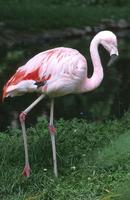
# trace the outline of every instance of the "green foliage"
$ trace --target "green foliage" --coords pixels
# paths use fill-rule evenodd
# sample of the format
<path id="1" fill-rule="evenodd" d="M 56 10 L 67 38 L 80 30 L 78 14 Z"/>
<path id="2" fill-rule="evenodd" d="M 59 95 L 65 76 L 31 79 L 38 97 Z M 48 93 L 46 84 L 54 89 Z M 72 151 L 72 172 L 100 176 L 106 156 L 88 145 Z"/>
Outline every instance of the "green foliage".
<path id="1" fill-rule="evenodd" d="M 122 5 L 126 5 L 130 2 L 127 0 L 115 0 L 111 1 L 107 0 L 61 0 L 63 1 L 57 0 L 44 0 L 44 5 L 72 5 L 70 6 L 75 5 L 81 5 L 79 6 L 85 5 L 83 6 L 92 5 L 103 5 L 105 4 L 117 6 Z M 28 0 L 24 1 L 26 0 L 14 0 L 12 3 L 12 0 L 8 0 L 8 3 L 11 5 L 16 4 L 14 5 L 26 4 L 28 5 L 35 4 L 35 1 Z M 43 0 L 37 0 L 38 5 L 39 4 L 43 4 Z"/>
<path id="2" fill-rule="evenodd" d="M 38 1 L 32 0 L 27 1 L 23 0 L 22 1 L 16 0 L 12 2 L 11 0 L 7 0 L 6 3 L 0 2 L 1 11 L 0 20 L 7 27 L 14 28 L 17 30 L 36 31 L 48 29 L 53 29 L 71 27 L 81 27 L 87 25 L 97 25 L 102 18 L 112 18 L 116 19 L 123 18 L 129 18 L 129 1 L 125 0 L 115 0 L 111 1 L 105 0 L 90 0 L 86 1 L 72 0 L 67 1 L 51 0 L 52 1 L 44 0 L 45 1 L 39 0 Z M 96 12 L 96 17 L 92 14 Z"/>
<path id="3" fill-rule="evenodd" d="M 24 57 L 23 56 L 24 52 L 19 50 L 14 50 L 16 51 L 9 51 L 7 54 L 6 58 L 7 62 L 11 62 L 11 60 L 14 64 L 15 61 L 21 60 L 19 59 Z"/>
<path id="4" fill-rule="evenodd" d="M 58 179 L 53 177 L 53 169 L 50 137 L 47 130 L 48 122 L 45 118 L 39 118 L 37 123 L 34 127 L 30 127 L 27 131 L 28 136 L 29 152 L 31 162 L 32 172 L 31 177 L 27 179 L 21 176 L 21 173 L 24 162 L 23 142 L 21 136 L 21 131 L 18 129 L 14 130 L 10 129 L 5 133 L 0 133 L 0 200 L 39 200 L 43 199 L 50 200 L 66 200 L 66 198 L 72 200 L 98 200 L 96 199 L 105 200 L 110 200 L 112 199 L 119 200 L 118 197 L 122 198 L 128 196 L 129 192 L 127 185 L 128 185 L 130 179 L 129 172 L 129 161 L 128 156 L 130 143 L 128 131 L 130 127 L 130 116 L 128 112 L 120 121 L 115 120 L 102 123 L 91 123 L 85 120 L 74 119 L 66 121 L 62 119 L 55 121 L 57 132 L 56 138 L 58 163 L 59 177 Z M 121 190 L 122 186 L 123 182 L 124 190 Z"/>
<path id="5" fill-rule="evenodd" d="M 126 178 L 123 182 L 118 183 L 118 184 L 114 192 L 115 193 L 110 193 L 103 195 L 103 197 L 99 200 L 129 200 L 130 198 L 130 174 L 128 174 Z"/>
<path id="6" fill-rule="evenodd" d="M 128 168 L 129 168 L 130 164 L 129 157 L 130 159 L 130 132 L 128 131 L 127 133 L 123 134 L 117 139 L 112 141 L 111 144 L 102 150 L 98 152 L 98 156 L 97 163 L 99 167 L 104 168 L 118 167 L 121 168 L 122 166 Z"/>
<path id="7" fill-rule="evenodd" d="M 119 195 L 113 199 L 116 200 L 125 200 L 123 199 L 128 200 L 130 199 L 130 174 L 127 175 L 129 176 L 125 181 L 125 182 L 119 184 L 119 185 L 116 190 L 116 193 Z"/>

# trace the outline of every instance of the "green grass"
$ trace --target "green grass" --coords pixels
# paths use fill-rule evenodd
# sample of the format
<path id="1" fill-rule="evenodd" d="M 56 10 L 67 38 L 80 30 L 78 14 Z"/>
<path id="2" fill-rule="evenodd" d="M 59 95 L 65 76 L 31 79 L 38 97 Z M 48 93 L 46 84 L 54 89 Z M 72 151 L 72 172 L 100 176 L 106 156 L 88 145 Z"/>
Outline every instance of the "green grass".
<path id="1" fill-rule="evenodd" d="M 104 151 L 99 151 L 98 154 L 97 162 L 98 166 L 105 168 L 115 167 L 119 167 L 120 168 L 123 163 L 123 165 L 124 167 L 126 163 L 126 167 L 129 166 L 130 166 L 130 134 L 130 129 L 129 131 L 119 137 L 116 141 L 112 141 L 110 145 L 107 147 L 102 150 Z"/>
<path id="2" fill-rule="evenodd" d="M 6 27 L 18 30 L 27 31 L 43 31 L 47 29 L 61 29 L 69 27 L 81 27 L 89 25 L 95 25 L 99 24 L 101 20 L 105 18 L 109 18 L 117 20 L 123 18 L 129 19 L 130 7 L 128 3 L 122 5 L 126 5 L 124 7 L 114 6 L 111 4 L 103 4 L 102 6 L 98 5 L 88 5 L 85 1 L 81 3 L 77 0 L 75 4 L 74 1 L 64 1 L 61 3 L 58 1 L 45 1 L 47 0 L 42 1 L 40 0 L 36 1 L 32 0 L 24 1 L 13 1 L 7 0 L 6 3 L 2 1 L 0 3 L 1 12 L 0 15 L 0 21 L 4 23 Z"/>
<path id="3" fill-rule="evenodd" d="M 111 121 L 94 123 L 83 120 L 75 119 L 68 121 L 62 119 L 55 122 L 57 129 L 57 134 L 56 138 L 57 144 L 57 152 L 59 177 L 55 178 L 53 174 L 53 169 L 51 147 L 50 137 L 47 128 L 48 123 L 46 119 L 39 118 L 38 121 L 34 127 L 30 127 L 27 131 L 28 135 L 29 152 L 32 171 L 30 178 L 24 178 L 21 174 L 24 163 L 23 143 L 20 130 L 9 130 L 5 133 L 0 133 L 0 200 L 43 200 L 41 199 L 49 200 L 87 200 L 112 200 L 110 199 L 120 200 L 124 197 L 129 200 L 130 172 L 129 174 L 130 166 L 129 158 L 130 154 L 130 126 L 129 113 L 124 118 L 118 121 L 116 120 Z"/>

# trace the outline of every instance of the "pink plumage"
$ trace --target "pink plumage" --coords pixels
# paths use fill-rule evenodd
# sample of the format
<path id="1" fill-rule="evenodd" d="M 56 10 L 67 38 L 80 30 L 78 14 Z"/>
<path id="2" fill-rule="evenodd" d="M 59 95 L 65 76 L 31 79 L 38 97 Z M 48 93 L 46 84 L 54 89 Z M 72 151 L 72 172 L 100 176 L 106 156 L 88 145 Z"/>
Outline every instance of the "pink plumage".
<path id="1" fill-rule="evenodd" d="M 7 97 L 8 96 L 15 96 L 20 95 L 23 93 L 35 91 L 44 92 L 44 88 L 46 88 L 45 92 L 50 95 L 57 96 L 63 95 L 75 92 L 81 82 L 86 76 L 87 70 L 86 65 L 86 61 L 85 59 L 77 50 L 69 48 L 65 48 L 61 47 L 62 48 L 57 48 L 40 53 L 35 56 L 31 59 L 23 66 L 19 68 L 6 84 L 4 88 L 3 94 L 3 98 Z M 36 82 L 40 82 L 42 81 L 46 81 L 46 87 L 38 88 L 35 84 Z"/>
<path id="2" fill-rule="evenodd" d="M 53 156 L 54 168 L 54 172 L 55 176 L 58 176 L 57 167 L 56 155 L 55 134 L 56 130 L 53 124 L 54 101 L 53 97 L 61 96 L 66 95 L 71 93 L 76 94 L 90 91 L 96 88 L 100 85 L 103 78 L 103 69 L 101 63 L 100 57 L 98 51 L 98 45 L 102 44 L 104 48 L 108 51 L 111 57 L 110 65 L 118 54 L 117 43 L 116 35 L 109 31 L 101 31 L 95 36 L 91 42 L 90 47 L 90 52 L 93 65 L 93 73 L 92 77 L 88 78 L 87 75 L 87 62 L 84 56 L 78 51 L 74 49 L 62 47 L 56 48 L 46 51 L 42 52 L 38 54 L 32 58 L 23 66 L 19 68 L 16 72 L 9 80 L 5 85 L 3 91 L 3 99 L 9 96 L 13 97 L 14 96 L 21 95 L 27 92 L 38 92 L 42 94 L 29 106 L 20 114 L 20 120 L 22 128 L 23 138 L 24 142 L 25 158 L 25 166 L 22 174 L 28 177 L 30 174 L 30 168 L 28 155 L 27 140 L 25 125 L 25 118 L 28 112 L 35 106 L 47 95 L 52 98 L 51 103 L 50 114 L 49 131 L 51 136 Z"/>

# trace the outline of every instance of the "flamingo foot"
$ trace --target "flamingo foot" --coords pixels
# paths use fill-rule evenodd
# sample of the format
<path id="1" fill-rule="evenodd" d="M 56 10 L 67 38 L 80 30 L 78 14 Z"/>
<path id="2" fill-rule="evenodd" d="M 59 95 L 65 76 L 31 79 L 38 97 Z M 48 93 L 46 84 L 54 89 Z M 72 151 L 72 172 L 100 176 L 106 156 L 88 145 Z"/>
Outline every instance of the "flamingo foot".
<path id="1" fill-rule="evenodd" d="M 28 177 L 30 176 L 30 173 L 31 169 L 28 163 L 27 166 L 26 164 L 22 173 L 23 176 Z"/>
<path id="2" fill-rule="evenodd" d="M 56 134 L 56 129 L 53 125 L 49 125 L 48 127 L 50 134 Z"/>
<path id="3" fill-rule="evenodd" d="M 19 116 L 20 122 L 21 122 L 25 121 L 27 113 L 23 112 L 21 112 Z"/>

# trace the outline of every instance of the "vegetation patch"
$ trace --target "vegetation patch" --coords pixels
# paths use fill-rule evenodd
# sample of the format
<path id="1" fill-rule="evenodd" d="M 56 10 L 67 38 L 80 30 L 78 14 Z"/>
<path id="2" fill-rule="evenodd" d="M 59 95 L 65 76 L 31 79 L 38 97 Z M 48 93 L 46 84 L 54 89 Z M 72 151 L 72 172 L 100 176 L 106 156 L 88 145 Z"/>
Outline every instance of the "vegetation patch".
<path id="1" fill-rule="evenodd" d="M 83 200 L 87 199 L 92 200 L 120 199 L 127 196 L 129 192 L 128 186 L 130 182 L 129 165 L 130 140 L 129 135 L 129 114 L 127 114 L 119 121 L 115 120 L 109 121 L 103 123 L 99 122 L 92 123 L 82 119 L 75 119 L 66 121 L 62 119 L 54 122 L 57 128 L 57 133 L 56 137 L 59 177 L 56 179 L 53 174 L 53 168 L 51 146 L 50 138 L 47 127 L 48 121 L 44 118 L 39 118 L 35 127 L 31 127 L 27 129 L 28 136 L 29 152 L 32 170 L 30 178 L 24 178 L 21 174 L 24 162 L 23 142 L 21 136 L 21 131 L 18 129 L 14 130 L 10 129 L 6 132 L 0 134 L 0 196 L 1 200 L 38 200 L 42 199 L 51 200 L 49 199 L 63 200 L 67 199 L 74 200 Z M 125 189 L 122 191 L 122 182 Z"/>
<path id="2" fill-rule="evenodd" d="M 129 19 L 129 1 L 121 1 L 123 0 L 117 1 L 81 1 L 77 0 L 65 1 L 51 1 L 43 0 L 45 1 L 37 0 L 39 1 L 32 0 L 24 1 L 15 0 L 12 2 L 11 0 L 7 0 L 5 5 L 5 3 L 0 1 L 1 12 L 0 19 L 1 25 L 13 29 L 23 31 L 33 31 L 37 32 L 42 30 L 53 29 L 63 29 L 67 27 L 83 27 L 89 25 L 93 26 L 99 24 L 102 19 L 106 18 L 113 19 L 117 20 L 121 18 Z"/>

